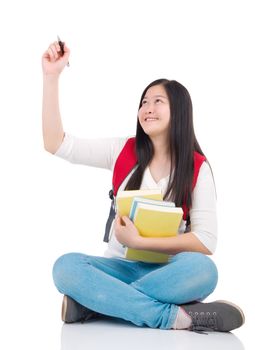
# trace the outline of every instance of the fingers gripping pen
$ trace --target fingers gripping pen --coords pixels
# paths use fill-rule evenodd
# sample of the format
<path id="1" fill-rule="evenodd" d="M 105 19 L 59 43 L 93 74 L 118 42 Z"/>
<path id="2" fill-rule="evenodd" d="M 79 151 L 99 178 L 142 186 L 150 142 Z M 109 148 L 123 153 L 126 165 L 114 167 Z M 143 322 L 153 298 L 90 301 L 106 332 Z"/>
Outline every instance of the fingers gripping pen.
<path id="1" fill-rule="evenodd" d="M 60 44 L 61 56 L 65 55 L 64 54 L 64 42 L 62 42 L 60 38 L 58 37 L 60 36 L 57 36 L 58 42 L 59 46 Z M 67 66 L 69 67 L 70 66 L 69 62 L 67 62 Z"/>

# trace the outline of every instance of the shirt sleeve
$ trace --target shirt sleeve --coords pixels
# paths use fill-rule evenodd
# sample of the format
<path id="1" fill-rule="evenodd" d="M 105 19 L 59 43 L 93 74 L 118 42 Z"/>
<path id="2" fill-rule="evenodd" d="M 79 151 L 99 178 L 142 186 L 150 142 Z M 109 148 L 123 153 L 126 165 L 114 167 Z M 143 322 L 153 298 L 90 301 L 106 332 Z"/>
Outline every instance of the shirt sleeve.
<path id="1" fill-rule="evenodd" d="M 72 163 L 113 170 L 115 162 L 127 139 L 128 138 L 98 138 L 92 139 L 78 138 L 74 136 L 69 134 L 65 134 L 63 141 L 58 150 L 56 151 L 55 155 Z"/>
<path id="2" fill-rule="evenodd" d="M 190 211 L 191 230 L 196 236 L 207 248 L 212 253 L 214 253 L 216 248 L 217 242 L 217 224 L 216 201 L 216 194 L 214 181 L 212 173 L 208 163 L 204 162 L 201 167 L 199 173 L 196 185 L 193 191 L 192 198 L 192 207 Z"/>

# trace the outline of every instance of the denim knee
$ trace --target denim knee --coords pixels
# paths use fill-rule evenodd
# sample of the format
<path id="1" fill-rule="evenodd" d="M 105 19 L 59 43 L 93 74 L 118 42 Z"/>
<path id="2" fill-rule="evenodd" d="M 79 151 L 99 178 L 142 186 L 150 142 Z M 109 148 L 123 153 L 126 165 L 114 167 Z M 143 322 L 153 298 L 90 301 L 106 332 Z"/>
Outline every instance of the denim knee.
<path id="1" fill-rule="evenodd" d="M 217 284 L 218 280 L 218 271 L 216 266 L 212 259 L 206 255 L 201 253 L 198 253 L 194 252 L 193 255 L 192 259 L 194 264 L 195 262 L 196 268 L 193 270 L 197 271 L 201 285 L 202 285 L 206 286 L 205 291 L 205 295 L 201 298 L 204 298 L 213 292 Z"/>
<path id="2" fill-rule="evenodd" d="M 54 282 L 58 290 L 63 293 L 67 293 L 65 289 L 72 283 L 75 272 L 77 265 L 81 260 L 82 259 L 86 259 L 86 255 L 85 254 L 75 253 L 68 253 L 59 257 L 54 264 L 52 272 Z"/>
<path id="3" fill-rule="evenodd" d="M 192 271 L 190 271 L 192 278 L 186 283 L 195 283 L 199 286 L 204 290 L 204 294 L 203 299 L 207 296 L 212 293 L 216 286 L 218 281 L 218 271 L 216 266 L 212 259 L 206 255 L 202 253 L 194 252 L 184 252 L 176 255 L 175 257 L 177 260 L 181 259 L 183 263 L 190 267 Z"/>

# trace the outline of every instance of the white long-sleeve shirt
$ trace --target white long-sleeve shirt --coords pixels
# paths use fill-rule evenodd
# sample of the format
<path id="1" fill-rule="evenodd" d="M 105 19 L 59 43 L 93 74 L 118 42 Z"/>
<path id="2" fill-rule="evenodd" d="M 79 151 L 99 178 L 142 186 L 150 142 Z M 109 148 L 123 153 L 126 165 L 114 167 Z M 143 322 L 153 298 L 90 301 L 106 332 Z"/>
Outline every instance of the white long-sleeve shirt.
<path id="1" fill-rule="evenodd" d="M 198 174 L 197 182 L 192 194 L 192 207 L 190 211 L 191 230 L 196 236 L 212 253 L 215 251 L 217 242 L 217 227 L 216 204 L 216 196 L 214 183 L 211 171 L 209 165 L 204 161 Z M 108 169 L 113 171 L 116 160 L 118 156 L 125 144 L 128 138 L 112 138 L 84 139 L 75 137 L 69 134 L 65 134 L 64 140 L 55 154 L 55 155 L 64 159 L 72 163 Z M 164 196 L 166 191 L 169 179 L 169 175 L 158 182 L 154 180 L 150 172 L 149 167 L 147 167 L 144 173 L 140 189 L 151 189 L 160 188 Z M 116 239 L 112 226 L 108 247 L 104 254 L 107 257 L 125 257 L 125 249 Z M 123 190 L 132 174 L 135 169 L 128 175 L 120 186 L 119 190 Z M 184 233 L 186 223 L 183 219 L 178 230 L 180 234 Z"/>

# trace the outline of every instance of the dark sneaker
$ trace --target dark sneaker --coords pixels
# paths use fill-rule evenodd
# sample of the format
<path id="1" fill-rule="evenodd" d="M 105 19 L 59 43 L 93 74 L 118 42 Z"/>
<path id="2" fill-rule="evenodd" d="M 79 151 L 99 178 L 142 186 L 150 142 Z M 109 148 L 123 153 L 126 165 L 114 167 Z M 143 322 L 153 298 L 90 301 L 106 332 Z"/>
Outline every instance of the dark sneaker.
<path id="1" fill-rule="evenodd" d="M 83 322 L 84 322 L 92 318 L 97 318 L 100 314 L 93 311 L 83 306 L 74 300 L 70 297 L 66 295 L 64 295 L 62 305 L 62 321 L 66 323 Z"/>
<path id="2" fill-rule="evenodd" d="M 209 331 L 228 332 L 240 327 L 245 321 L 244 313 L 239 307 L 234 304 L 227 301 L 220 300 L 215 302 L 207 303 L 202 303 L 196 302 L 188 304 L 180 305 L 185 312 L 190 316 L 192 320 L 192 326 L 188 329 L 195 331 Z"/>

